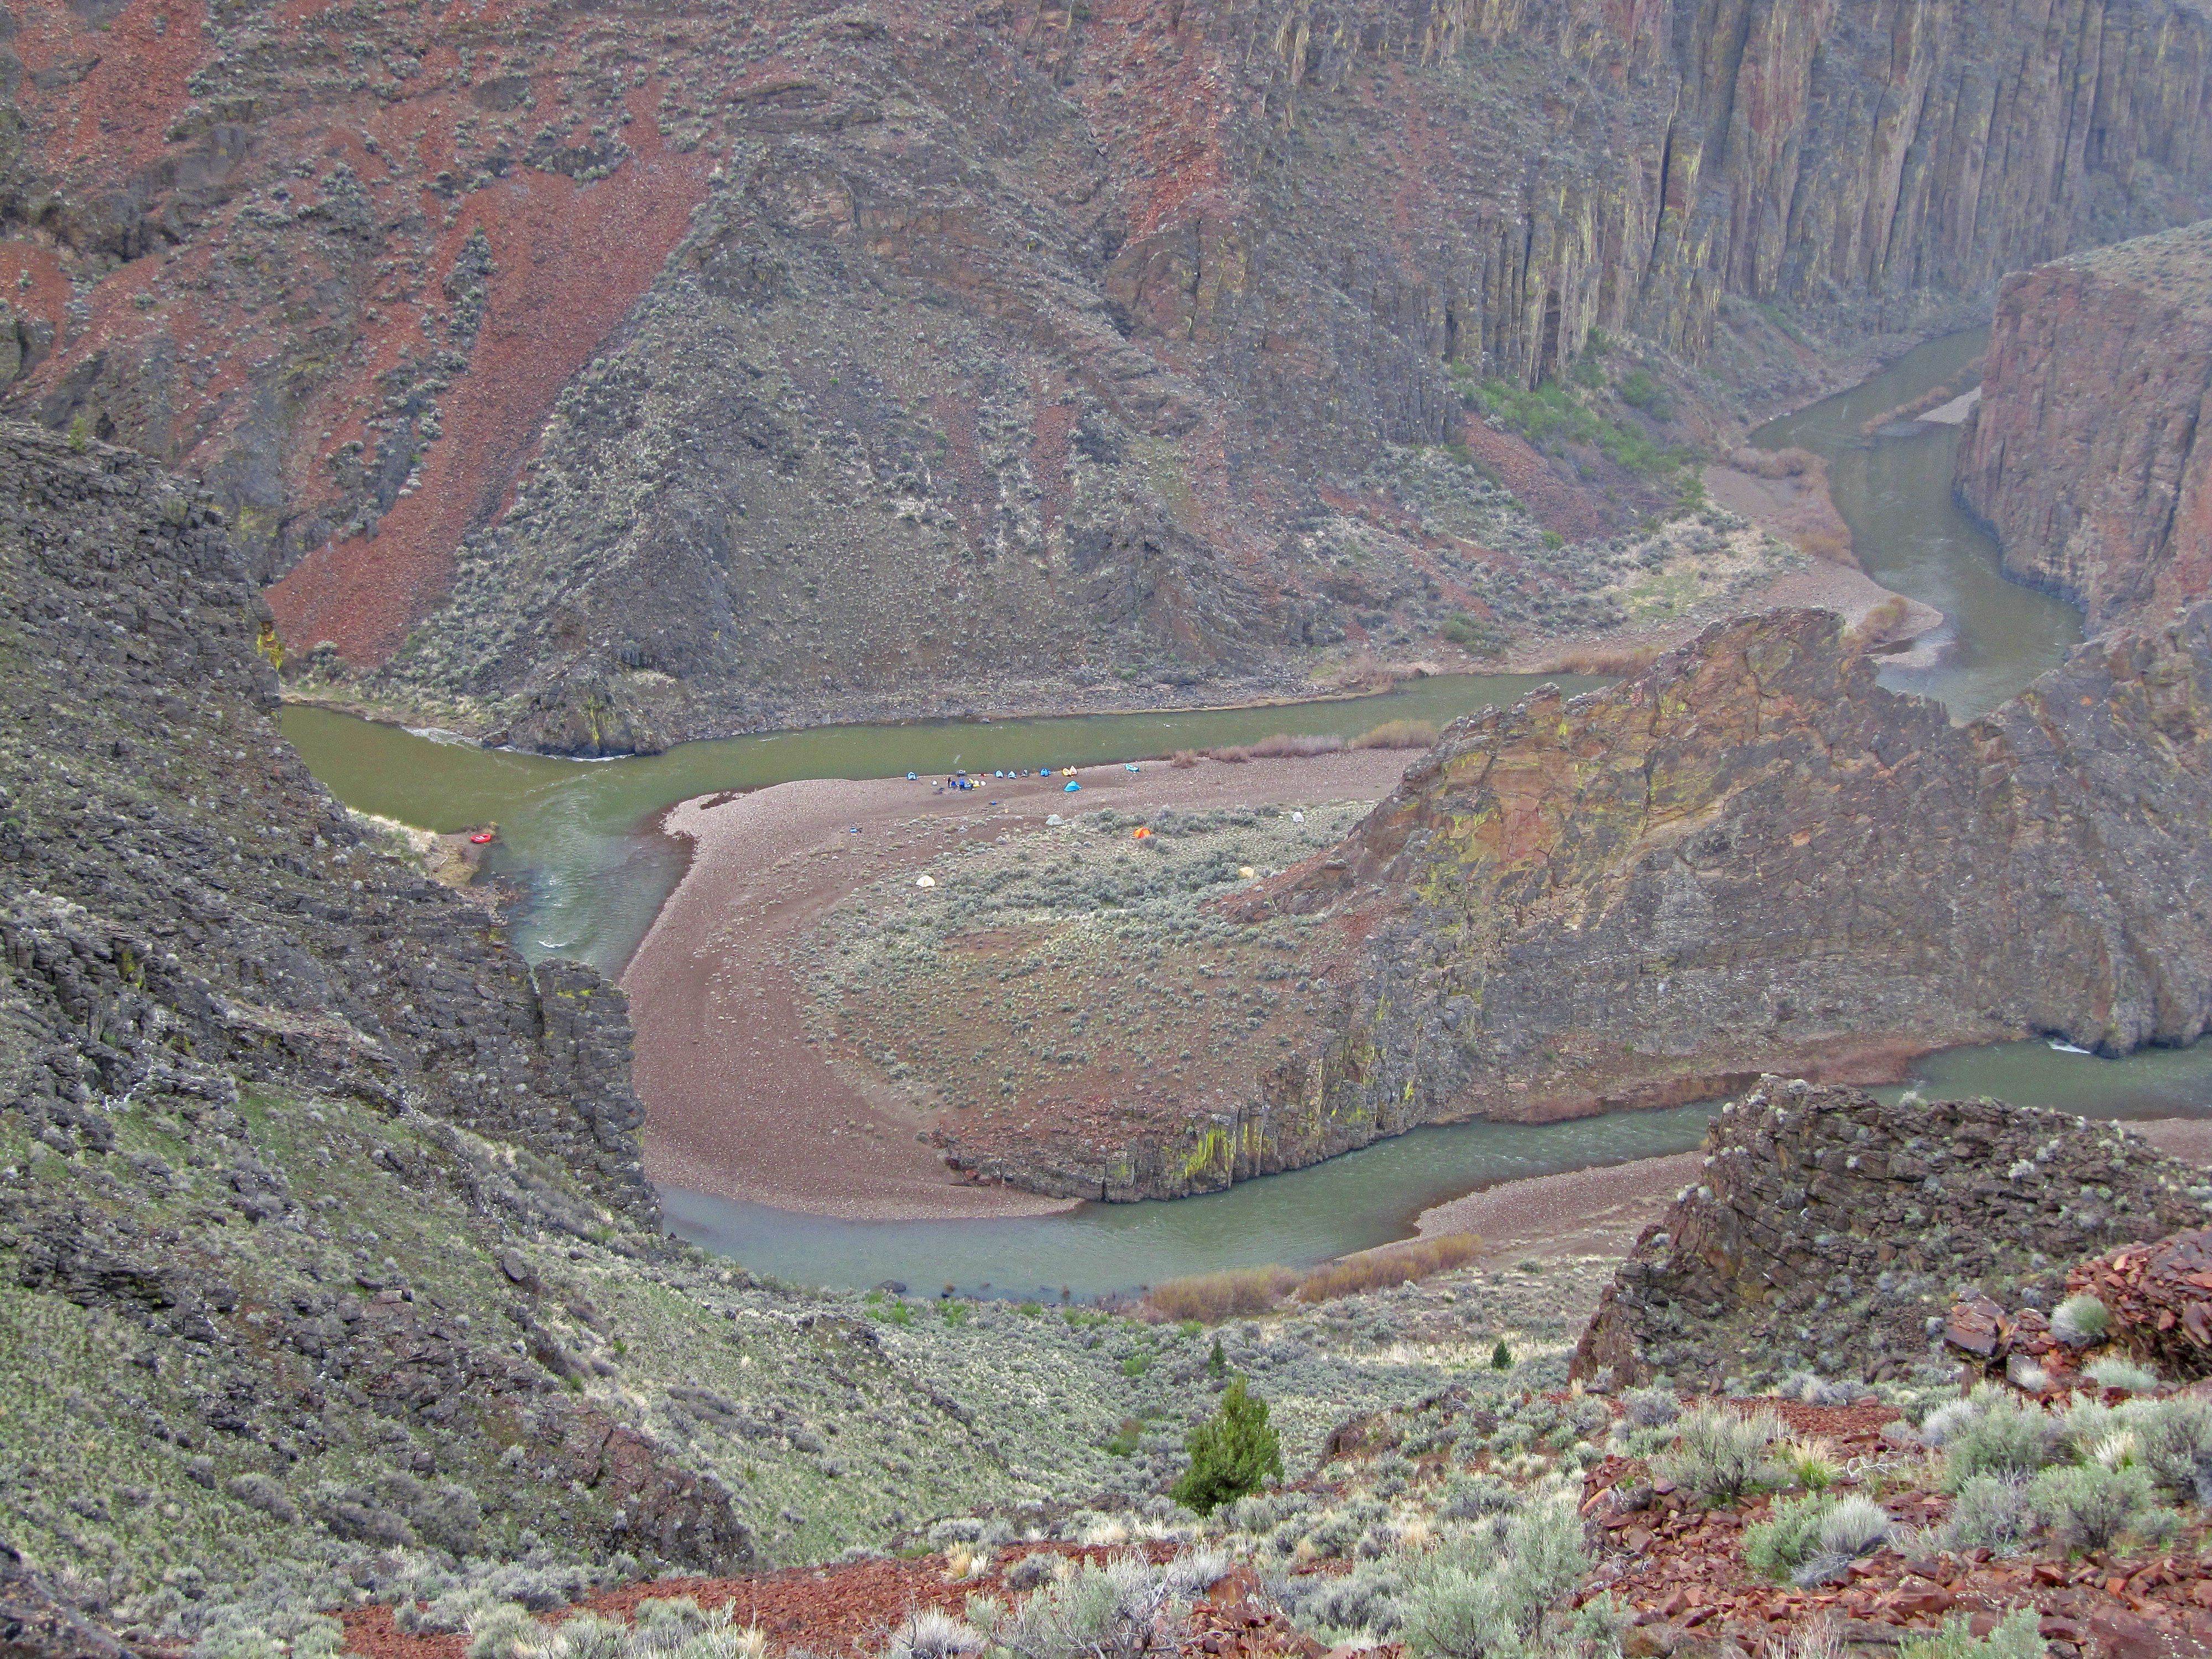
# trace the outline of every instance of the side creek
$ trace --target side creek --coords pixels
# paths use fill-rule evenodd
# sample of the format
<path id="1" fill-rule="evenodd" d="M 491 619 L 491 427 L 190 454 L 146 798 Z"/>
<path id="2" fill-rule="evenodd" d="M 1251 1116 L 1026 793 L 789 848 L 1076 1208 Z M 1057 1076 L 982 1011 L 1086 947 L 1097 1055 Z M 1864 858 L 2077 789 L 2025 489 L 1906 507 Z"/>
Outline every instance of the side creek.
<path id="1" fill-rule="evenodd" d="M 501 834 L 492 868 L 526 884 L 513 930 L 527 956 L 570 955 L 617 975 L 682 872 L 682 853 L 653 828 L 667 806 L 700 794 L 809 778 L 857 778 L 1108 762 L 1292 732 L 1352 737 L 1388 720 L 1443 720 L 1524 694 L 1540 678 L 1498 676 L 1431 678 L 1379 696 L 1245 709 L 835 728 L 684 744 L 665 755 L 586 763 L 496 751 L 302 707 L 286 711 L 285 729 L 312 769 L 349 806 L 444 831 L 496 821 Z M 1021 1297 L 1119 1291 L 1187 1273 L 1272 1263 L 1298 1266 L 1407 1236 L 1413 1217 L 1433 1204 L 1504 1181 L 1688 1151 L 1699 1141 L 1711 1109 L 1695 1106 L 1536 1126 L 1477 1123 L 1427 1127 L 1305 1170 L 1247 1182 L 1221 1194 L 1003 1219 L 848 1222 L 663 1188 L 669 1222 L 686 1237 L 763 1273 L 810 1285 L 859 1286 L 885 1282 Z M 1958 428 L 1910 422 L 1863 437 L 1864 422 L 1954 378 L 1981 348 L 1978 333 L 1929 343 L 1865 384 L 1767 425 L 1754 441 L 1821 454 L 1866 571 L 1882 584 L 1945 611 L 1935 665 L 1886 668 L 1884 684 L 1942 700 L 1958 717 L 1982 713 L 2025 685 L 2080 640 L 2080 616 L 2062 602 L 2004 580 L 1993 543 L 1953 504 L 1949 484 Z M 1932 1054 L 1917 1070 L 1920 1086 L 1943 1094 L 1983 1094 L 2102 1117 L 2212 1116 L 2212 1042 L 2107 1061 L 2033 1042 Z"/>

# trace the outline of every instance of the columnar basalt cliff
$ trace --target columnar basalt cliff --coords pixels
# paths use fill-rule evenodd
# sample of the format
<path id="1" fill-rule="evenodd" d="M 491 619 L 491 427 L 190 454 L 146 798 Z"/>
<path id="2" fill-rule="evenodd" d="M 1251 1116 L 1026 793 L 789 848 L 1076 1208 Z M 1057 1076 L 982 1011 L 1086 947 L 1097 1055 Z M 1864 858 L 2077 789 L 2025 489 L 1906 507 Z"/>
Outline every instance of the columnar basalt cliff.
<path id="1" fill-rule="evenodd" d="M 1574 1355 L 1574 1374 L 1626 1386 L 1664 1375 L 1683 1388 L 1705 1388 L 1729 1378 L 1771 1380 L 1798 1369 L 1878 1380 L 1942 1358 L 1946 1316 L 1962 1285 L 1972 1285 L 2008 1307 L 2024 1298 L 2055 1304 L 2068 1264 L 2088 1254 L 2201 1224 L 2212 1191 L 2203 1170 L 2160 1153 L 2118 1127 L 1986 1100 L 1882 1104 L 1863 1093 L 1769 1078 L 1715 1118 L 1705 1140 L 1705 1170 L 1624 1263 Z"/>
<path id="2" fill-rule="evenodd" d="M 1242 1098 L 1214 1097 L 1174 1127 L 1146 1131 L 1104 1162 L 1057 1145 L 955 1154 L 980 1174 L 1046 1191 L 1132 1197 L 1192 1192 L 1311 1162 L 1424 1123 L 1478 1117 L 1529 1121 L 1711 1097 L 1776 1068 L 1827 1081 L 1874 1081 L 1934 1048 L 2051 1032 L 2106 1054 L 2193 1040 L 2212 1026 L 2212 894 L 2200 879 L 2212 827 L 2212 605 L 2198 605 L 2171 625 L 2092 641 L 1990 716 L 1955 727 L 1938 703 L 1885 691 L 1831 612 L 1779 611 L 1717 626 L 1632 680 L 1568 701 L 1553 690 L 1459 721 L 1340 847 L 1231 902 L 1238 921 L 1310 918 L 1306 970 L 1332 1000 L 1297 1049 Z"/>
<path id="3" fill-rule="evenodd" d="M 2002 543 L 2006 569 L 2019 579 L 2055 589 L 2086 608 L 2092 629 L 2160 619 L 2212 591 L 2212 447 L 2201 435 L 2212 421 L 2212 221 L 2061 260 L 2008 280 L 2000 295 L 1980 402 L 1959 448 L 1956 479 L 1960 498 L 1990 523 Z"/>
<path id="4" fill-rule="evenodd" d="M 516 742 L 589 752 L 820 716 L 1103 696 L 1101 687 L 1299 684 L 1312 648 L 1425 635 L 1472 595 L 1446 562 L 1450 530 L 1388 466 L 1389 447 L 1455 441 L 1471 380 L 1560 374 L 1602 327 L 1663 377 L 1701 360 L 1762 401 L 1816 380 L 1819 360 L 1761 308 L 1794 307 L 1798 337 L 1919 328 L 2029 263 L 2212 211 L 2212 22 L 2185 0 L 1778 6 L 1740 0 L 1365 0 L 1353 5 L 1120 0 L 1093 7 L 771 6 L 739 30 L 713 9 L 221 7 L 191 24 L 154 7 L 32 0 L 12 15 L 0 275 L 17 277 L 0 352 L 15 409 L 136 447 L 208 480 L 227 504 L 297 665 L 384 668 L 360 690 L 507 730 Z M 1655 503 L 1650 485 L 1589 455 L 1601 483 L 1578 533 L 1628 524 Z"/>

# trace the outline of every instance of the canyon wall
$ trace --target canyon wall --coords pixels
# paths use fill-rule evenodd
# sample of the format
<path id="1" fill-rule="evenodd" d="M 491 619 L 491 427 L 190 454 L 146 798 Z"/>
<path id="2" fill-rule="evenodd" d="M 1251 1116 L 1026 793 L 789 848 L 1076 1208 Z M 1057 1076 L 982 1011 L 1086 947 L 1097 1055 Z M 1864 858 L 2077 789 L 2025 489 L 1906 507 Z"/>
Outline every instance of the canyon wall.
<path id="1" fill-rule="evenodd" d="M 2193 1040 L 2212 1024 L 2212 893 L 2187 874 L 2203 866 L 2212 812 L 2212 605 L 2199 605 L 2172 624 L 2093 640 L 1990 716 L 1954 727 L 1939 704 L 1879 689 L 1869 660 L 1844 648 L 1826 612 L 1781 612 L 1717 628 L 1637 678 L 1571 702 L 1543 697 L 1460 721 L 1326 866 L 1267 901 L 1290 912 L 1358 907 L 1366 942 L 1340 1035 L 1317 1066 L 1281 1081 L 1284 1104 L 1310 1099 L 1325 1115 L 1395 1125 L 1477 1114 L 1527 1119 L 1711 1096 L 1762 1070 L 1847 1079 L 1936 1048 L 2051 1032 L 2106 1054 Z"/>
<path id="2" fill-rule="evenodd" d="M 2160 620 L 2212 590 L 2212 447 L 2199 440 L 2212 418 L 2212 221 L 2045 264 L 2007 281 L 1999 298 L 1980 403 L 1960 445 L 1955 483 L 1962 501 L 1989 522 L 2002 544 L 2006 570 L 2018 579 L 2057 591 L 2086 609 L 2091 629 Z"/>
<path id="3" fill-rule="evenodd" d="M 1317 652 L 1419 647 L 1470 596 L 1436 556 L 1446 537 L 1389 464 L 1395 447 L 1455 441 L 1482 377 L 1528 385 L 1581 357 L 1595 328 L 1665 376 L 1699 362 L 1756 401 L 1815 384 L 1820 342 L 1927 326 L 2026 264 L 2212 212 L 2212 21 L 2182 1 L 1369 0 L 1359 5 L 1119 0 L 1088 6 L 773 5 L 738 27 L 709 8 L 222 5 L 188 23 L 149 0 L 37 1 L 13 12 L 0 84 L 15 100 L 0 155 L 0 276 L 16 278 L 0 341 L 14 410 L 137 447 L 214 488 L 274 606 L 294 673 L 536 746 L 591 753 L 835 715 L 1303 685 Z M 1601 529 L 1652 510 L 1652 485 L 1590 453 L 1555 462 L 1587 480 Z"/>

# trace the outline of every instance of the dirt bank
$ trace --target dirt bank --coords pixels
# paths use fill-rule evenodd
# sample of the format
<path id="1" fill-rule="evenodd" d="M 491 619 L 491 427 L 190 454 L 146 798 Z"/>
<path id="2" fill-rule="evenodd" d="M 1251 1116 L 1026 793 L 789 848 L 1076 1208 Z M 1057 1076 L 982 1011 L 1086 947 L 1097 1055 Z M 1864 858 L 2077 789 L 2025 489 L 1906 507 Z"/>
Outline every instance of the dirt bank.
<path id="1" fill-rule="evenodd" d="M 655 1182 L 791 1210 L 857 1219 L 950 1218 L 1045 1213 L 1068 1206 L 1065 1201 L 960 1182 L 916 1136 L 921 1121 L 902 1097 L 806 1031 L 790 962 L 793 943 L 860 884 L 927 861 L 964 837 L 1036 827 L 1061 808 L 1205 807 L 1325 799 L 1377 799 L 1395 786 L 1411 752 L 1358 750 L 1311 758 L 1127 770 L 1117 765 L 1082 769 L 1079 795 L 1066 795 L 1063 779 L 994 781 L 976 792 L 939 793 L 928 781 L 799 781 L 740 796 L 704 796 L 670 809 L 664 829 L 694 843 L 688 874 L 665 903 L 624 976 L 636 1032 L 635 1087 L 647 1111 L 646 1171 Z"/>

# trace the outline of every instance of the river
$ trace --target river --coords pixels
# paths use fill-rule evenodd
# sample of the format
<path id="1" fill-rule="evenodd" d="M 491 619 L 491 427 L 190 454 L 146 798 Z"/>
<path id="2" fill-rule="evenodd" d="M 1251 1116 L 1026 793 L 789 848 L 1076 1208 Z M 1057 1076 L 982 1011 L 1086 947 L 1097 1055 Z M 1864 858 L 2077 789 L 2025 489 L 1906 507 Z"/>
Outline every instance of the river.
<path id="1" fill-rule="evenodd" d="M 681 853 L 653 830 L 659 812 L 689 796 L 799 779 L 1101 763 L 1292 732 L 1353 736 L 1389 719 L 1444 720 L 1530 690 L 1537 677 L 1432 678 L 1377 696 L 1242 709 L 831 728 L 683 744 L 664 755 L 586 763 L 484 750 L 309 708 L 288 708 L 284 728 L 311 768 L 348 805 L 439 830 L 499 822 L 494 869 L 526 882 L 514 934 L 527 956 L 571 955 L 617 975 L 681 872 Z M 1691 1107 L 1536 1126 L 1477 1123 L 1425 1128 L 1317 1165 L 1200 1198 L 1121 1206 L 1088 1205 L 1060 1215 L 1004 1221 L 841 1222 L 664 1189 L 669 1219 L 685 1237 L 763 1273 L 804 1284 L 850 1287 L 895 1279 L 920 1291 L 946 1285 L 1000 1295 L 1098 1295 L 1212 1267 L 1310 1262 L 1406 1235 L 1413 1215 L 1440 1200 L 1504 1180 L 1686 1150 L 1701 1138 L 1708 1109 Z M 1982 713 L 2026 685 L 2080 639 L 2080 615 L 2061 601 L 2003 580 L 1995 544 L 1953 504 L 1949 484 L 1957 429 L 1921 426 L 1866 441 L 1863 422 L 1951 379 L 1981 348 L 1977 333 L 1929 343 L 1863 385 L 1768 425 L 1754 436 L 1764 447 L 1803 446 L 1827 459 L 1833 493 L 1870 576 L 1946 612 L 1938 666 L 1883 671 L 1886 685 L 1942 699 L 1956 717 Z M 2212 1042 L 2106 1060 L 2036 1042 L 1948 1051 L 1922 1062 L 1917 1082 L 1942 1094 L 1985 1095 L 2099 1116 L 2212 1115 Z"/>

